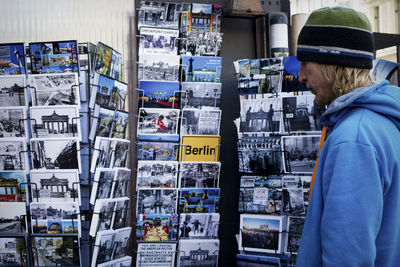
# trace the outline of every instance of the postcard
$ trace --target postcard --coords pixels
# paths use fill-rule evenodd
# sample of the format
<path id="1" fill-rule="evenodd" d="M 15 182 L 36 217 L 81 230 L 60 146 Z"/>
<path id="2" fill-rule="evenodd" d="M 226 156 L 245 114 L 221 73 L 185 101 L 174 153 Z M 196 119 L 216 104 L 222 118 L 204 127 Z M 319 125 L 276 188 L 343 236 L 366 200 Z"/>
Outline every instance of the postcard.
<path id="1" fill-rule="evenodd" d="M 181 188 L 180 192 L 179 203 L 179 211 L 182 213 L 215 213 L 219 211 L 220 195 L 220 188 Z"/>
<path id="2" fill-rule="evenodd" d="M 311 181 L 311 176 L 303 176 L 287 175 L 282 176 L 283 198 L 283 210 L 285 214 L 293 215 L 297 216 L 306 214 L 307 209 L 309 202 L 308 198 Z"/>
<path id="3" fill-rule="evenodd" d="M 0 75 L 15 75 L 26 74 L 25 46 L 24 43 L 11 43 L 9 44 L 0 44 Z"/>
<path id="4" fill-rule="evenodd" d="M 210 162 L 219 161 L 220 147 L 220 136 L 206 135 L 182 135 L 181 140 L 180 157 L 180 161 Z"/>
<path id="5" fill-rule="evenodd" d="M 211 31 L 212 25 L 212 4 L 202 4 L 194 3 L 192 4 L 191 17 L 191 31 L 198 32 L 207 32 Z"/>
<path id="6" fill-rule="evenodd" d="M 139 112 L 138 121 L 138 135 L 147 134 L 155 134 L 159 135 L 172 134 L 177 134 L 178 130 L 179 109 L 150 108 L 140 108 Z"/>
<path id="7" fill-rule="evenodd" d="M 0 187 L 0 202 L 25 202 L 27 198 L 26 197 L 26 188 L 25 184 L 27 180 L 26 179 L 26 175 L 25 171 L 0 171 L 0 182 L 8 185 L 5 187 Z"/>
<path id="8" fill-rule="evenodd" d="M 160 141 L 144 140 L 143 139 L 138 141 L 137 148 L 137 160 L 154 160 L 165 161 L 178 160 L 179 140 L 175 142 L 170 141 L 172 142 L 161 140 Z"/>
<path id="9" fill-rule="evenodd" d="M 128 154 L 129 153 L 130 145 L 130 141 L 123 139 L 113 138 L 114 142 L 113 141 L 114 145 L 112 151 L 111 149 L 112 154 L 111 163 L 110 167 L 126 167 Z"/>
<path id="10" fill-rule="evenodd" d="M 141 27 L 139 33 L 140 31 L 139 40 L 139 55 L 144 54 L 151 54 L 155 56 L 160 55 L 177 55 L 178 49 L 178 44 L 179 30 L 160 28 Z"/>
<path id="11" fill-rule="evenodd" d="M 136 239 L 139 241 L 172 241 L 177 240 L 178 234 L 178 214 L 174 213 L 170 213 L 166 214 L 138 214 L 137 216 Z"/>
<path id="12" fill-rule="evenodd" d="M 298 77 L 299 79 L 300 68 L 301 62 L 297 60 L 296 56 L 289 56 L 283 58 L 284 69 L 283 70 L 282 92 L 289 92 L 304 91 L 308 90 L 305 83 L 303 83 L 299 82 Z"/>
<path id="13" fill-rule="evenodd" d="M 182 72 L 183 78 L 181 79 L 185 82 L 221 82 L 222 57 L 198 56 L 182 56 Z"/>
<path id="14" fill-rule="evenodd" d="M 101 231 L 97 232 L 95 243 L 92 256 L 91 267 L 95 267 L 99 264 L 113 260 L 112 259 L 112 254 L 114 249 L 114 245 L 115 231 L 113 230 L 103 230 L 105 231 Z"/>
<path id="15" fill-rule="evenodd" d="M 91 221 L 90 228 L 89 232 L 90 236 L 95 237 L 97 232 L 100 231 L 108 230 L 112 229 L 112 220 L 114 215 L 116 203 L 117 202 L 113 199 L 97 199 L 95 203 L 93 216 Z"/>
<path id="16" fill-rule="evenodd" d="M 179 239 L 213 239 L 218 238 L 218 232 L 220 221 L 220 213 L 193 213 L 188 214 L 184 213 L 180 213 L 179 235 Z"/>
<path id="17" fill-rule="evenodd" d="M 113 252 L 112 258 L 115 259 L 121 259 L 129 254 L 130 238 L 132 230 L 132 227 L 123 227 L 125 228 L 116 229 L 115 231 L 114 246 L 115 248 Z M 122 265 L 116 265 L 119 266 L 124 266 Z"/>
<path id="18" fill-rule="evenodd" d="M 32 138 L 30 141 L 31 145 L 32 155 L 32 163 L 33 169 L 78 169 L 81 173 L 81 165 L 79 140 L 76 138 L 60 139 L 46 139 Z"/>
<path id="19" fill-rule="evenodd" d="M 51 74 L 29 75 L 29 85 L 31 93 L 32 103 L 33 106 L 42 106 L 65 105 L 75 105 L 80 106 L 80 93 L 78 75 L 77 73 L 59 73 L 55 74 Z"/>
<path id="20" fill-rule="evenodd" d="M 10 264 L 14 266 L 28 266 L 27 253 L 26 254 L 27 249 L 25 237 L 0 237 L 0 250 L 4 256 L 0 259 L 0 263 L 2 266 L 6 266 Z"/>
<path id="21" fill-rule="evenodd" d="M 25 138 L 0 138 L 0 158 L 2 159 L 0 162 L 0 170 L 6 171 L 23 170 L 27 171 L 29 168 L 27 147 Z"/>
<path id="22" fill-rule="evenodd" d="M 221 30 L 221 21 L 222 17 L 223 9 L 222 5 L 213 5 L 212 12 L 212 20 L 211 31 L 219 33 Z"/>
<path id="23" fill-rule="evenodd" d="M 95 72 L 107 76 L 111 78 L 112 66 L 115 65 L 111 63 L 112 59 L 113 49 L 105 44 L 100 42 L 98 42 L 96 48 L 96 54 L 94 68 Z"/>
<path id="24" fill-rule="evenodd" d="M 100 168 L 96 168 L 93 183 L 92 189 L 90 197 L 90 204 L 94 205 L 96 200 L 99 199 L 111 198 L 112 197 L 111 192 L 112 192 L 113 182 L 115 175 L 116 171 L 114 169 L 110 168 L 106 168 L 98 167 Z"/>
<path id="25" fill-rule="evenodd" d="M 129 203 L 130 199 L 127 197 L 122 197 L 120 198 L 116 198 L 114 199 L 116 203 L 114 217 L 113 215 L 112 224 L 112 229 L 116 230 L 117 229 L 123 228 L 127 226 L 127 220 L 129 208 Z"/>
<path id="26" fill-rule="evenodd" d="M 72 40 L 70 41 L 45 42 L 29 43 L 29 51 L 31 62 L 31 70 L 32 74 L 53 73 L 57 73 L 72 72 L 79 73 L 78 46 L 77 40 Z"/>
<path id="27" fill-rule="evenodd" d="M 240 225 L 239 246 L 239 250 L 243 250 L 256 252 L 277 253 L 281 253 L 282 247 L 282 233 L 285 227 L 283 224 L 283 217 L 279 216 L 265 215 L 240 214 Z"/>
<path id="28" fill-rule="evenodd" d="M 178 251 L 178 262 L 177 266 L 185 266 L 198 267 L 203 266 L 218 267 L 218 259 L 220 248 L 220 239 L 189 239 L 187 240 L 179 240 Z M 190 257 L 194 254 L 200 253 L 201 251 L 201 257 L 197 258 Z"/>
<path id="29" fill-rule="evenodd" d="M 182 82 L 181 85 L 182 96 L 181 103 L 181 109 L 186 108 L 193 108 L 212 107 L 219 110 L 220 104 L 221 93 L 221 89 L 222 83 L 201 82 Z"/>
<path id="30" fill-rule="evenodd" d="M 282 145 L 282 157 L 284 160 L 284 173 L 312 173 L 317 156 L 320 139 L 320 135 L 308 135 L 306 136 L 282 136 L 281 147 Z"/>
<path id="31" fill-rule="evenodd" d="M 1 215 L 0 222 L 0 234 L 15 234 L 27 232 L 27 219 L 26 202 L 0 202 L 0 211 Z"/>
<path id="32" fill-rule="evenodd" d="M 169 108 L 167 109 L 175 108 L 179 108 L 179 90 L 180 84 L 179 82 L 159 81 L 144 81 L 142 79 L 139 83 L 139 107 L 150 108 Z"/>
<path id="33" fill-rule="evenodd" d="M 22 137 L 26 138 L 30 135 L 28 133 L 27 122 L 27 112 L 25 107 L 0 107 L 0 138 L 7 138 Z"/>
<path id="34" fill-rule="evenodd" d="M 114 85 L 114 89 L 112 92 L 110 105 L 112 109 L 113 108 L 117 110 L 124 111 L 126 110 L 126 100 L 128 93 L 128 84 L 124 83 L 120 81 L 115 81 Z"/>
<path id="35" fill-rule="evenodd" d="M 131 170 L 127 168 L 113 168 L 113 170 L 115 170 L 114 180 L 112 190 L 112 197 L 115 198 L 126 197 L 127 195 L 128 186 L 130 181 Z"/>
<path id="36" fill-rule="evenodd" d="M 30 170 L 30 178 L 31 192 L 32 202 L 43 202 L 47 203 L 52 202 L 76 202 L 81 203 L 80 182 L 79 178 L 79 174 L 77 170 L 46 170 L 42 171 L 36 170 Z"/>
<path id="37" fill-rule="evenodd" d="M 95 141 L 94 149 L 91 164 L 91 172 L 94 173 L 96 168 L 102 167 L 104 168 L 121 167 L 125 167 L 130 146 L 130 141 L 124 139 L 101 137 L 97 137 Z"/>
<path id="38" fill-rule="evenodd" d="M 222 39 L 223 33 L 215 32 L 199 32 L 192 31 L 184 33 L 182 39 L 180 43 L 179 54 L 183 55 L 192 56 L 220 56 L 221 49 L 222 45 Z"/>
<path id="39" fill-rule="evenodd" d="M 146 80 L 169 81 L 179 81 L 180 56 L 176 55 L 159 55 L 155 56 L 152 54 L 139 54 L 138 73 L 138 80 Z"/>
<path id="40" fill-rule="evenodd" d="M 220 175 L 221 163 L 219 162 L 180 162 L 179 179 L 179 184 L 180 188 L 215 188 L 219 187 L 219 179 Z"/>
<path id="41" fill-rule="evenodd" d="M 182 3 L 181 21 L 180 26 L 180 31 L 182 34 L 186 32 L 190 32 L 191 30 L 191 10 L 192 4 L 190 3 Z"/>
<path id="42" fill-rule="evenodd" d="M 181 124 L 181 128 L 180 133 L 183 135 L 219 135 L 221 119 L 221 110 L 193 109 L 183 109 L 182 112 Z"/>
<path id="43" fill-rule="evenodd" d="M 178 165 L 178 161 L 138 161 L 137 166 L 137 188 L 177 188 Z"/>
<path id="44" fill-rule="evenodd" d="M 129 113 L 127 112 L 120 111 L 116 110 L 115 113 L 114 120 L 112 128 L 111 137 L 114 138 L 119 138 L 123 139 L 126 138 L 127 126 L 128 126 L 129 118 Z"/>
<path id="45" fill-rule="evenodd" d="M 79 109 L 75 106 L 64 106 L 50 107 L 52 106 L 40 107 L 36 106 L 30 108 L 30 112 L 31 128 L 32 136 L 36 138 L 46 138 L 69 137 L 77 137 L 80 141 L 82 137 L 81 133 L 80 118 Z"/>
<path id="46" fill-rule="evenodd" d="M 102 137 L 111 137 L 112 129 L 115 117 L 115 110 L 99 106 L 100 105 L 95 105 L 94 111 L 93 114 L 92 123 L 89 135 L 89 139 L 92 140 L 99 136 Z"/>
<path id="47" fill-rule="evenodd" d="M 140 1 L 140 7 L 138 13 L 138 29 L 148 26 L 155 27 L 173 29 L 178 29 L 179 23 L 179 18 L 182 6 L 182 4 L 169 3 L 165 2 L 145 1 Z"/>
<path id="48" fill-rule="evenodd" d="M 374 76 L 377 83 L 382 81 L 386 79 L 386 80 L 390 80 L 391 77 L 399 67 L 398 63 L 383 59 L 374 59 L 373 62 L 373 66 L 370 72 Z"/>
<path id="49" fill-rule="evenodd" d="M 297 254 L 300 245 L 300 241 L 302 234 L 305 221 L 305 217 L 288 216 L 287 229 L 286 239 L 285 246 L 285 253 L 290 254 Z"/>
<path id="50" fill-rule="evenodd" d="M 151 267 L 155 266 L 162 267 L 169 267 L 174 266 L 175 262 L 175 256 L 177 252 L 176 251 L 177 244 L 173 242 L 141 242 L 138 243 L 137 254 L 136 266 L 147 267 Z"/>
<path id="51" fill-rule="evenodd" d="M 110 76 L 121 83 L 123 81 L 122 77 L 123 67 L 124 63 L 123 62 L 122 54 L 117 51 L 113 49 L 112 53 L 112 57 L 111 61 L 112 67 L 110 71 Z"/>
<path id="52" fill-rule="evenodd" d="M 25 75 L 0 75 L 0 107 L 19 106 L 28 106 L 28 101 L 26 79 Z"/>
<path id="53" fill-rule="evenodd" d="M 108 108 L 120 110 L 125 110 L 125 104 L 127 93 L 127 84 L 116 80 L 104 75 L 100 74 L 96 72 L 93 79 L 93 83 L 91 85 L 91 94 L 89 102 L 89 107 L 93 109 L 96 104 Z"/>
<path id="54" fill-rule="evenodd" d="M 177 189 L 138 189 L 137 198 L 138 196 L 137 205 L 137 214 L 158 214 L 173 213 L 177 211 Z"/>
<path id="55" fill-rule="evenodd" d="M 276 257 L 272 256 L 266 256 L 258 254 L 254 254 L 244 253 L 246 254 L 239 253 L 241 254 L 236 254 L 236 256 L 237 262 L 236 260 L 237 267 L 246 267 L 250 266 L 265 267 L 281 267 L 281 260 L 277 255 Z M 288 265 L 288 267 L 292 267 L 292 265 Z"/>
<path id="56" fill-rule="evenodd" d="M 71 266 L 80 266 L 80 256 L 79 241 L 78 237 L 74 236 L 67 236 L 59 237 L 55 236 L 49 237 L 42 237 L 38 236 L 36 237 L 32 237 L 32 247 L 34 263 L 35 266 L 54 266 L 54 263 L 60 262 L 64 265 Z M 63 252 L 68 250 L 68 253 Z"/>

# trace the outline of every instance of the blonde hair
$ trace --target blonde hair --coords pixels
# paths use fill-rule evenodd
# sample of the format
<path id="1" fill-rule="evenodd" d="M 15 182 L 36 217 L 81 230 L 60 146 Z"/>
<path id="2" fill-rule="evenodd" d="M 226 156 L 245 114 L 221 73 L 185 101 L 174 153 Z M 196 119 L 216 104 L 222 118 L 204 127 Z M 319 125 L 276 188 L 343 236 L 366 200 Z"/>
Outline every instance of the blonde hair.
<path id="1" fill-rule="evenodd" d="M 332 89 L 336 97 L 346 94 L 356 88 L 369 86 L 375 82 L 374 77 L 370 73 L 370 69 L 364 69 L 348 67 L 340 66 L 335 65 L 321 64 L 321 71 L 325 78 L 329 81 L 333 81 Z"/>

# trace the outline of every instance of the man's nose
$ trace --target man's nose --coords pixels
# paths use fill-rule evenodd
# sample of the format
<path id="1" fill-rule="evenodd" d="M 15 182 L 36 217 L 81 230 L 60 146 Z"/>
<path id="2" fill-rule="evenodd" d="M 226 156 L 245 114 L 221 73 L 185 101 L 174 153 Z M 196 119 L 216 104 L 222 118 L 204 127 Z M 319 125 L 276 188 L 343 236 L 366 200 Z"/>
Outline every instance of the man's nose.
<path id="1" fill-rule="evenodd" d="M 307 79 L 305 72 L 303 62 L 300 66 L 299 76 L 298 77 L 298 81 L 302 83 L 305 83 Z"/>

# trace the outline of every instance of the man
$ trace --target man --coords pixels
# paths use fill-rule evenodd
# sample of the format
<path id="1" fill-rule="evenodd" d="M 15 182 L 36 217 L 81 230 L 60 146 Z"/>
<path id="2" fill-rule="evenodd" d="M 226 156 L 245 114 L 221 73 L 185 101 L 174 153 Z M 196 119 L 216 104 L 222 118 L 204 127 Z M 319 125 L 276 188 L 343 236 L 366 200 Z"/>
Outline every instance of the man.
<path id="1" fill-rule="evenodd" d="M 399 266 L 400 250 L 400 88 L 389 85 L 387 80 L 375 85 L 369 75 L 373 60 L 374 42 L 370 24 L 365 15 L 352 9 L 336 7 L 319 9 L 311 13 L 298 38 L 297 57 L 301 62 L 299 78 L 315 96 L 315 101 L 321 105 L 330 105 L 321 117 L 320 123 L 326 127 L 328 136 L 320 152 L 309 206 L 297 260 L 297 266 L 341 266 Z"/>

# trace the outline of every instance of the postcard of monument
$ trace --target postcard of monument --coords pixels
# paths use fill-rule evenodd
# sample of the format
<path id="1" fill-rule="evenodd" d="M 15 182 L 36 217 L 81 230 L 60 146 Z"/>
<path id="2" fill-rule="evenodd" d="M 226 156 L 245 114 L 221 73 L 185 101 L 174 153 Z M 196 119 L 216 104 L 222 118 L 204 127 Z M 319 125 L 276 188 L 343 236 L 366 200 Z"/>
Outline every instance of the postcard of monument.
<path id="1" fill-rule="evenodd" d="M 26 139 L 21 137 L 17 138 L 0 138 L 0 170 L 6 171 L 13 170 L 23 170 L 28 171 L 29 167 L 27 150 Z"/>
<path id="2" fill-rule="evenodd" d="M 221 110 L 195 109 L 183 109 L 182 112 L 181 124 L 181 128 L 180 133 L 183 135 L 219 135 L 220 130 L 221 116 Z"/>
<path id="3" fill-rule="evenodd" d="M 127 159 L 130 146 L 130 141 L 124 139 L 112 138 L 113 142 L 111 151 L 112 155 L 110 168 L 111 167 L 126 167 Z"/>
<path id="4" fill-rule="evenodd" d="M 162 267 L 168 267 L 175 266 L 175 260 L 176 250 L 177 244 L 173 242 L 140 242 L 138 244 L 137 255 L 136 266 L 147 267 L 151 267 L 155 266 Z"/>
<path id="5" fill-rule="evenodd" d="M 205 162 L 219 161 L 220 147 L 220 136 L 212 135 L 182 135 L 181 139 L 180 156 L 180 161 L 184 161 Z"/>
<path id="6" fill-rule="evenodd" d="M 283 212 L 286 214 L 298 216 L 307 214 L 306 213 L 309 202 L 308 199 L 310 186 L 311 182 L 311 176 L 302 176 L 288 175 L 284 175 L 282 177 L 283 193 L 282 191 L 283 197 Z"/>
<path id="7" fill-rule="evenodd" d="M 170 213 L 168 214 L 138 214 L 137 217 L 136 240 L 140 241 L 172 241 L 177 239 L 178 233 L 178 220 L 179 216 L 175 213 Z"/>
<path id="8" fill-rule="evenodd" d="M 221 89 L 222 83 L 203 82 L 182 82 L 181 85 L 182 96 L 181 99 L 181 109 L 186 108 L 193 108 L 212 107 L 219 110 L 220 104 L 221 93 Z"/>
<path id="9" fill-rule="evenodd" d="M 25 43 L 11 43 L 7 44 L 3 43 L 5 44 L 0 44 L 0 60 L 2 63 L 0 67 L 0 75 L 15 75 L 26 74 L 26 70 L 25 49 Z"/>
<path id="10" fill-rule="evenodd" d="M 80 266 L 80 259 L 79 238 L 75 236 L 67 236 L 59 237 L 55 236 L 51 237 L 32 237 L 32 247 L 34 263 L 34 266 L 54 266 L 54 262 L 62 262 L 66 266 Z M 64 253 L 65 250 L 70 253 Z"/>
<path id="11" fill-rule="evenodd" d="M 25 171 L 0 171 L 0 183 L 9 185 L 6 187 L 0 187 L 0 202 L 25 202 L 27 198 L 26 197 L 26 188 L 25 184 L 27 180 Z"/>
<path id="12" fill-rule="evenodd" d="M 183 35 L 181 39 L 179 50 L 179 54 L 183 55 L 192 56 L 220 56 L 221 49 L 222 45 L 222 39 L 223 33 L 213 32 L 200 32 L 191 31 L 181 34 Z"/>
<path id="13" fill-rule="evenodd" d="M 140 80 L 139 83 L 139 93 L 138 91 L 139 99 L 139 107 L 146 108 L 169 108 L 167 109 L 175 108 L 175 109 L 179 108 L 179 93 L 180 83 L 171 81 L 148 81 Z"/>
<path id="14" fill-rule="evenodd" d="M 192 4 L 191 17 L 191 31 L 198 32 L 210 32 L 212 29 L 212 4 L 206 4 L 194 3 Z"/>
<path id="15" fill-rule="evenodd" d="M 90 197 L 90 204 L 94 205 L 96 200 L 99 199 L 111 198 L 111 194 L 112 190 L 113 182 L 115 175 L 116 171 L 112 168 L 106 168 L 98 167 L 100 168 L 96 168 L 93 183 L 92 189 Z"/>
<path id="16" fill-rule="evenodd" d="M 143 26 L 157 27 L 162 28 L 174 29 L 178 29 L 180 13 L 182 8 L 182 4 L 176 3 L 178 4 L 172 3 L 161 2 L 151 1 L 140 1 L 140 8 L 138 12 L 138 27 L 139 31 Z"/>
<path id="17" fill-rule="evenodd" d="M 177 210 L 177 189 L 138 189 L 137 198 L 138 196 L 137 205 L 137 215 L 142 213 L 146 214 L 154 214 L 175 213 Z"/>
<path id="18" fill-rule="evenodd" d="M 180 162 L 179 179 L 179 188 L 215 188 L 219 187 L 219 179 L 220 175 L 221 163 L 219 162 Z"/>
<path id="19" fill-rule="evenodd" d="M 121 197 L 123 198 L 118 198 L 114 199 L 116 203 L 114 217 L 113 215 L 112 224 L 112 229 L 118 229 L 126 227 L 128 223 L 127 220 L 129 208 L 129 204 L 130 200 L 128 197 Z"/>
<path id="20" fill-rule="evenodd" d="M 32 202 L 76 202 L 81 203 L 80 185 L 79 174 L 77 170 L 30 170 L 30 182 L 31 188 L 30 195 L 32 199 Z"/>
<path id="21" fill-rule="evenodd" d="M 27 111 L 25 107 L 0 107 L 0 138 L 17 137 L 22 137 L 26 138 L 29 136 L 27 130 L 28 130 L 27 125 Z"/>
<path id="22" fill-rule="evenodd" d="M 69 137 L 77 137 L 80 141 L 82 137 L 80 122 L 80 116 L 78 108 L 75 106 L 61 106 L 53 107 L 49 106 L 43 107 L 36 106 L 30 108 L 30 112 L 31 128 L 32 136 L 36 138 L 46 138 Z"/>
<path id="23" fill-rule="evenodd" d="M 309 135 L 305 136 L 281 136 L 282 156 L 284 164 L 284 173 L 301 173 L 308 174 L 313 172 L 313 170 L 318 151 L 318 147 L 320 140 L 320 135 Z"/>
<path id="24" fill-rule="evenodd" d="M 178 165 L 178 161 L 138 161 L 137 168 L 137 188 L 177 188 Z"/>
<path id="25" fill-rule="evenodd" d="M 285 253 L 290 254 L 297 254 L 299 249 L 300 241 L 302 234 L 305 221 L 305 217 L 297 216 L 288 216 L 287 229 L 286 239 L 285 246 Z"/>
<path id="26" fill-rule="evenodd" d="M 80 147 L 78 138 L 52 139 L 48 139 L 32 138 L 30 141 L 32 153 L 32 163 L 33 169 L 78 169 L 80 174 L 81 170 Z"/>
<path id="27" fill-rule="evenodd" d="M 47 42 L 43 42 L 29 43 L 29 51 L 31 62 L 31 70 L 32 74 L 51 73 L 59 73 L 72 72 L 79 73 L 78 46 L 77 40 L 71 40 L 69 41 Z"/>
<path id="28" fill-rule="evenodd" d="M 96 168 L 110 168 L 112 156 L 113 156 L 112 153 L 109 153 L 113 148 L 115 146 L 114 142 L 112 138 L 104 137 L 96 137 L 93 152 L 91 164 L 91 173 L 95 172 Z"/>
<path id="29" fill-rule="evenodd" d="M 94 210 L 91 223 L 89 232 L 90 236 L 95 237 L 97 232 L 100 231 L 108 230 L 112 229 L 112 219 L 114 215 L 116 203 L 117 202 L 113 199 L 97 199 L 95 203 Z"/>
<path id="30" fill-rule="evenodd" d="M 140 27 L 139 43 L 138 47 L 139 51 L 139 55 L 144 54 L 151 54 L 155 56 L 160 55 L 177 55 L 178 49 L 178 43 L 179 31 L 172 29 L 155 28 L 145 27 Z"/>
<path id="31" fill-rule="evenodd" d="M 0 107 L 19 106 L 28 106 L 28 100 L 26 79 L 25 75 L 0 75 Z"/>
<path id="32" fill-rule="evenodd" d="M 184 266 L 199 267 L 204 266 L 217 267 L 220 248 L 220 239 L 185 239 L 179 240 L 178 251 L 178 262 L 177 266 Z M 194 258 L 193 255 L 197 255 Z"/>
<path id="33" fill-rule="evenodd" d="M 179 109 L 152 108 L 140 108 L 139 112 L 138 121 L 138 135 L 147 134 L 155 134 L 159 135 L 172 134 L 177 134 L 178 126 L 179 115 L 180 113 Z"/>
<path id="34" fill-rule="evenodd" d="M 181 188 L 180 192 L 179 203 L 179 211 L 182 213 L 215 213 L 219 211 L 220 199 L 220 188 Z"/>
<path id="35" fill-rule="evenodd" d="M 113 122 L 111 137 L 114 138 L 122 138 L 122 139 L 126 138 L 127 133 L 127 128 L 129 120 L 129 114 L 130 113 L 126 112 L 115 110 L 114 123 Z"/>
<path id="36" fill-rule="evenodd" d="M 128 251 L 130 243 L 130 238 L 132 230 L 132 227 L 123 227 L 125 228 L 116 229 L 115 231 L 114 246 L 115 248 L 113 252 L 112 258 L 115 259 L 120 259 L 128 255 L 129 251 Z M 116 266 L 120 266 L 122 265 L 118 265 Z"/>
<path id="37" fill-rule="evenodd" d="M 166 140 L 155 141 L 148 139 L 143 139 L 138 141 L 137 148 L 137 160 L 154 160 L 165 161 L 178 160 L 179 145 L 179 141 L 174 142 Z"/>
<path id="38" fill-rule="evenodd" d="M 138 80 L 146 80 L 169 81 L 179 81 L 180 56 L 176 55 L 159 55 L 155 56 L 151 54 L 139 54 L 138 73 Z"/>
<path id="39" fill-rule="evenodd" d="M 121 168 L 117 167 L 119 168 L 113 168 L 113 170 L 115 170 L 114 180 L 112 188 L 112 197 L 115 198 L 126 197 L 127 195 L 127 191 L 130 180 L 131 170 L 127 168 Z"/>
<path id="40" fill-rule="evenodd" d="M 276 253 L 281 253 L 282 249 L 282 233 L 286 225 L 282 216 L 263 215 L 249 214 L 240 214 L 240 224 L 239 245 L 239 249 L 242 250 L 257 252 Z"/>
<path id="41" fill-rule="evenodd" d="M 7 265 L 7 261 L 12 261 L 13 266 L 27 266 L 27 252 L 26 254 L 27 249 L 25 237 L 0 237 L 0 252 L 1 250 L 4 255 L 8 255 L 0 261 L 0 263 L 4 266 L 3 264 Z"/>
<path id="42" fill-rule="evenodd" d="M 24 202 L 0 202 L 0 212 L 1 216 L 0 221 L 0 234 L 14 234 L 27 232 L 27 228 L 26 203 Z"/>
<path id="43" fill-rule="evenodd" d="M 182 56 L 182 81 L 187 82 L 221 82 L 222 57 L 198 56 Z"/>
<path id="44" fill-rule="evenodd" d="M 111 66 L 113 65 L 111 61 L 112 61 L 113 48 L 112 48 L 105 44 L 101 42 L 98 42 L 96 46 L 96 54 L 94 66 L 94 70 L 98 73 L 109 77 L 112 78 L 110 75 L 111 75 Z"/>
<path id="45" fill-rule="evenodd" d="M 95 72 L 93 80 L 93 82 L 91 85 L 91 90 L 89 103 L 89 107 L 93 109 L 95 105 L 95 104 L 100 105 L 107 107 L 110 107 L 111 97 L 112 97 L 113 89 L 115 92 L 114 86 L 115 80 L 111 78 L 96 72 Z"/>
<path id="46" fill-rule="evenodd" d="M 213 239 L 218 238 L 218 234 L 220 215 L 219 213 L 197 213 L 191 214 L 182 213 L 180 216 L 179 235 L 179 239 Z"/>
<path id="47" fill-rule="evenodd" d="M 111 259 L 114 248 L 114 244 L 115 232 L 114 230 L 103 230 L 105 231 L 101 231 L 97 232 L 96 237 L 95 243 L 92 256 L 91 267 L 95 267 L 99 264 L 113 260 Z"/>
<path id="48" fill-rule="evenodd" d="M 92 123 L 89 135 L 89 140 L 94 140 L 96 136 L 105 137 L 110 137 L 115 117 L 115 110 L 102 107 L 96 104 L 94 110 L 93 114 Z"/>
<path id="49" fill-rule="evenodd" d="M 80 106 L 80 93 L 79 82 L 77 73 L 57 73 L 55 74 L 51 74 L 29 75 L 29 84 L 33 106 L 67 105 L 75 105 Z"/>
<path id="50" fill-rule="evenodd" d="M 127 94 L 128 88 L 128 84 L 120 81 L 116 80 L 114 84 L 114 89 L 112 92 L 110 105 L 112 109 L 113 108 L 117 110 L 124 111 L 126 110 L 125 104 L 128 93 Z"/>

